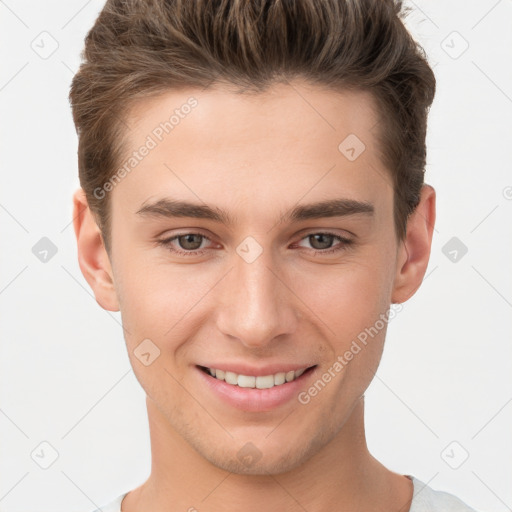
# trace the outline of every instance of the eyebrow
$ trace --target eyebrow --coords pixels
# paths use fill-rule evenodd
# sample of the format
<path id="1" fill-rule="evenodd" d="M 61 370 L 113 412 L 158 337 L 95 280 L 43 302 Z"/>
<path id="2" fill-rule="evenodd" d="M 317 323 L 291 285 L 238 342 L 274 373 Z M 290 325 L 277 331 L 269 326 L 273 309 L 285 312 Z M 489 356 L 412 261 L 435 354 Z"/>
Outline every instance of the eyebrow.
<path id="1" fill-rule="evenodd" d="M 212 220 L 227 225 L 234 225 L 236 218 L 221 208 L 168 198 L 164 198 L 151 203 L 143 204 L 136 214 L 144 216 L 169 218 L 180 217 L 188 217 Z M 323 201 L 297 206 L 282 216 L 281 221 L 295 222 L 328 217 L 340 217 L 364 214 L 371 217 L 374 213 L 374 206 L 368 202 L 349 199 L 331 199 Z"/>

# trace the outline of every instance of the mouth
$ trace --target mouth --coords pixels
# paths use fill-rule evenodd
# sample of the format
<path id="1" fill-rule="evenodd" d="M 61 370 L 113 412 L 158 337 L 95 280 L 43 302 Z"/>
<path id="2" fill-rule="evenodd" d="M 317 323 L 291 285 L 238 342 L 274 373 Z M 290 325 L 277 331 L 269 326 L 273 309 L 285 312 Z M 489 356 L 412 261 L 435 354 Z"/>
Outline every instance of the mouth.
<path id="1" fill-rule="evenodd" d="M 233 372 L 197 365 L 197 367 L 211 378 L 224 382 L 235 387 L 258 389 L 268 389 L 283 386 L 311 373 L 315 369 L 317 365 L 312 366 L 286 372 L 278 372 L 274 374 L 256 376 L 239 374 Z"/>

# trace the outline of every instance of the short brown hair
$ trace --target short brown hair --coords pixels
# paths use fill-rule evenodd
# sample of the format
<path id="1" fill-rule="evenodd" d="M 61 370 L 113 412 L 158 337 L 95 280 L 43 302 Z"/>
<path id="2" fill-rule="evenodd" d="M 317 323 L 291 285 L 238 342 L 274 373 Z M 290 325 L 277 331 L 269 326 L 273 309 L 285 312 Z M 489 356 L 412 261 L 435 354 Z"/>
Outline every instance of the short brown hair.
<path id="1" fill-rule="evenodd" d="M 94 194 L 114 173 L 122 158 L 126 115 L 137 100 L 174 89 L 189 87 L 207 87 L 212 84 L 235 86 L 242 93 L 263 92 L 274 83 L 296 78 L 337 90 L 350 89 L 370 91 L 376 100 L 381 121 L 378 138 L 383 162 L 393 178 L 395 231 L 399 240 L 404 239 L 408 217 L 418 204 L 425 169 L 427 116 L 435 93 L 435 78 L 422 49 L 409 33 L 402 22 L 406 12 L 399 0 L 108 0 L 86 37 L 81 66 L 73 79 L 69 96 L 79 139 L 78 156 L 80 183 L 101 229 L 107 250 L 109 246 L 109 201 Z"/>

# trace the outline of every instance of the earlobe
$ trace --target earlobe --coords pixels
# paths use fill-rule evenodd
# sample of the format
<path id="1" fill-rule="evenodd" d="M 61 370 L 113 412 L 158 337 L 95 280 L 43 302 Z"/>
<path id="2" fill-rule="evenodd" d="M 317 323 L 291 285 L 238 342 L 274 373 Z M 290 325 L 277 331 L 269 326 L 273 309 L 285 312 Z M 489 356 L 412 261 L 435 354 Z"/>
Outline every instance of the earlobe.
<path id="1" fill-rule="evenodd" d="M 420 202 L 409 218 L 407 224 L 407 234 L 400 246 L 397 257 L 397 265 L 391 303 L 402 303 L 408 300 L 417 290 L 421 284 L 428 266 L 435 220 L 435 191 L 433 187 L 425 184 L 421 191 Z"/>
<path id="2" fill-rule="evenodd" d="M 84 191 L 80 188 L 73 194 L 73 221 L 77 244 L 79 265 L 83 275 L 93 291 L 97 302 L 103 308 L 110 311 L 119 311 L 119 305 L 114 285 L 113 274 L 109 257 L 105 248 L 100 230 L 90 209 Z"/>

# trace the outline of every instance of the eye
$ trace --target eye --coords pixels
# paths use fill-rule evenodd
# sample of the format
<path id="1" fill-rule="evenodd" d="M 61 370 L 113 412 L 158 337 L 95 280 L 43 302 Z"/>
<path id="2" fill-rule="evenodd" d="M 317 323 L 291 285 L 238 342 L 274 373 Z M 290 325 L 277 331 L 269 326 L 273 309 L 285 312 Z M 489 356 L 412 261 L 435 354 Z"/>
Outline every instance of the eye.
<path id="1" fill-rule="evenodd" d="M 353 243 L 353 241 L 349 239 L 333 233 L 325 232 L 320 232 L 316 233 L 312 233 L 303 238 L 302 240 L 308 240 L 312 246 L 315 253 L 322 254 L 328 254 L 344 250 L 349 245 Z M 337 239 L 340 243 L 332 247 L 332 243 Z"/>
<path id="2" fill-rule="evenodd" d="M 158 245 L 163 246 L 171 252 L 181 256 L 198 256 L 208 251 L 208 248 L 201 247 L 204 241 L 212 241 L 207 237 L 200 233 L 194 233 L 190 232 L 176 235 L 157 241 Z M 333 233 L 325 232 L 311 233 L 300 240 L 308 240 L 312 247 L 312 251 L 316 254 L 328 254 L 342 251 L 354 241 Z M 333 242 L 337 240 L 338 244 L 332 247 Z"/>
<path id="3" fill-rule="evenodd" d="M 158 241 L 158 244 L 163 246 L 170 250 L 170 251 L 179 255 L 192 256 L 196 256 L 205 252 L 204 248 L 199 250 L 204 240 L 209 240 L 206 236 L 199 233 L 183 233 Z"/>

